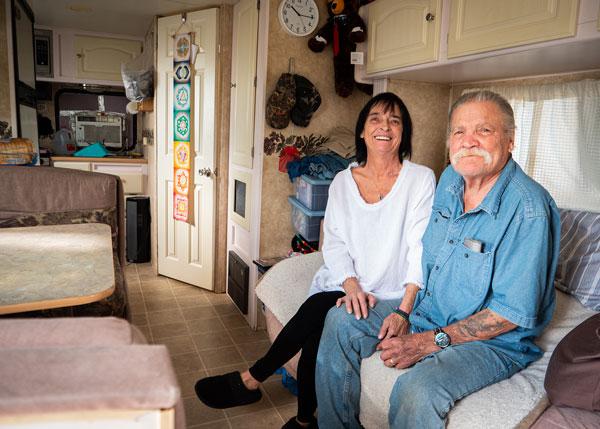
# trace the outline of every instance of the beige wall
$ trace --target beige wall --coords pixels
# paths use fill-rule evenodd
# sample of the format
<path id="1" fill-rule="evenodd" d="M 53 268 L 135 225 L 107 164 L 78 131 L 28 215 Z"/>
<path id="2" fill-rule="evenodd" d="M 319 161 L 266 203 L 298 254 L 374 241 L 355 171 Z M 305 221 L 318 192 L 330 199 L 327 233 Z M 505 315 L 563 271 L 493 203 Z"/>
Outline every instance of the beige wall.
<path id="1" fill-rule="evenodd" d="M 411 116 L 413 124 L 412 155 L 411 161 L 430 167 L 435 173 L 439 177 L 445 165 L 445 141 L 450 88 L 449 84 L 437 84 L 395 80 L 391 80 L 388 84 L 388 91 L 395 93 L 403 100 Z"/>
<path id="2" fill-rule="evenodd" d="M 342 98 L 335 94 L 333 76 L 333 55 L 329 46 L 322 53 L 314 53 L 307 47 L 308 37 L 293 37 L 283 30 L 278 20 L 277 13 L 280 0 L 270 0 L 269 35 L 267 78 L 267 99 L 275 87 L 277 80 L 281 74 L 288 71 L 288 63 L 291 56 L 295 59 L 295 73 L 303 75 L 317 87 L 322 99 L 322 104 L 315 113 L 308 127 L 304 128 L 296 126 L 292 123 L 286 128 L 280 131 L 286 136 L 316 134 L 327 135 L 333 127 L 342 125 L 354 129 L 356 119 L 360 110 L 370 97 L 357 89 L 349 98 Z M 260 257 L 283 256 L 289 249 L 294 232 L 291 223 L 291 212 L 287 197 L 293 193 L 293 187 L 287 175 L 278 171 L 278 155 L 264 157 L 263 165 L 260 249 Z M 327 12 L 325 2 L 319 1 L 320 15 L 320 26 L 326 22 Z M 273 130 L 265 124 L 265 136 L 269 135 Z"/>
<path id="3" fill-rule="evenodd" d="M 8 72 L 9 62 L 12 60 L 8 58 L 8 46 L 6 22 L 6 0 L 0 0 L 0 120 L 7 122 L 14 128 L 14 124 L 11 124 L 10 87 Z"/>

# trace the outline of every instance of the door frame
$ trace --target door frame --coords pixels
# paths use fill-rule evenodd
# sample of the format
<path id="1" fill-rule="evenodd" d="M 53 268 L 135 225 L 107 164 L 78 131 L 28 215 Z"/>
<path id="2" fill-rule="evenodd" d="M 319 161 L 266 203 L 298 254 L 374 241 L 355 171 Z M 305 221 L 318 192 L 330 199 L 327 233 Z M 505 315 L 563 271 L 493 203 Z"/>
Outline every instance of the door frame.
<path id="1" fill-rule="evenodd" d="M 253 178 L 255 185 L 252 194 L 252 220 L 250 226 L 252 260 L 258 259 L 260 255 L 261 213 L 262 185 L 263 159 L 263 144 L 265 132 L 265 113 L 267 94 L 266 84 L 267 80 L 269 21 L 269 0 L 261 0 L 260 5 L 258 27 L 258 45 L 256 73 L 257 77 L 255 111 Z M 253 329 L 257 328 L 258 314 L 258 302 L 254 291 L 258 280 L 258 269 L 253 263 L 250 268 L 249 309 L 248 322 Z"/>

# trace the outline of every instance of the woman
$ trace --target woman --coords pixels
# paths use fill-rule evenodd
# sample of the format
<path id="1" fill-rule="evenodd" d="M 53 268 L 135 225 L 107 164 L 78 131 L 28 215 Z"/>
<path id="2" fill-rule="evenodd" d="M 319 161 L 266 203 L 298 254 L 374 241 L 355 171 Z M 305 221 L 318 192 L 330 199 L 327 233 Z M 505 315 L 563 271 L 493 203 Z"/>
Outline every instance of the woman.
<path id="1" fill-rule="evenodd" d="M 298 414 L 282 427 L 286 429 L 292 428 L 317 427 L 314 415 L 317 406 L 315 388 L 315 369 L 318 346 L 327 312 L 333 306 L 345 305 L 348 312 L 358 319 L 367 316 L 369 309 L 375 306 L 378 299 L 403 299 L 397 311 L 385 319 L 379 333 L 381 339 L 408 332 L 408 314 L 412 309 L 416 294 L 422 282 L 421 263 L 421 238 L 429 219 L 436 180 L 431 170 L 404 160 L 410 156 L 412 127 L 410 116 L 403 102 L 393 93 L 383 93 L 372 98 L 361 111 L 357 120 L 355 141 L 357 161 L 336 176 L 331 184 L 324 222 L 323 265 L 314 277 L 308 298 L 278 336 L 265 356 L 249 369 L 241 374 L 237 372 L 201 379 L 196 384 L 196 394 L 208 407 L 223 408 L 247 404 L 261 400 L 260 384 L 297 353 L 302 350 L 298 366 Z"/>

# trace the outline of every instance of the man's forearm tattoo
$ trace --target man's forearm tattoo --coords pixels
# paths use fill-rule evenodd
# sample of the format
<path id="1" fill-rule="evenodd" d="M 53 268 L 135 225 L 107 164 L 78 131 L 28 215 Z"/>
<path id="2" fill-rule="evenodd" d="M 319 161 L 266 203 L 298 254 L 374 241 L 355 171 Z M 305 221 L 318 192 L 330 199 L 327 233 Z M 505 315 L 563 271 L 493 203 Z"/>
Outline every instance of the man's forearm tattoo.
<path id="1" fill-rule="evenodd" d="M 460 335 L 465 339 L 483 340 L 492 338 L 498 335 L 511 330 L 514 329 L 515 325 L 507 320 L 500 317 L 488 309 L 485 309 L 457 323 L 456 327 Z"/>

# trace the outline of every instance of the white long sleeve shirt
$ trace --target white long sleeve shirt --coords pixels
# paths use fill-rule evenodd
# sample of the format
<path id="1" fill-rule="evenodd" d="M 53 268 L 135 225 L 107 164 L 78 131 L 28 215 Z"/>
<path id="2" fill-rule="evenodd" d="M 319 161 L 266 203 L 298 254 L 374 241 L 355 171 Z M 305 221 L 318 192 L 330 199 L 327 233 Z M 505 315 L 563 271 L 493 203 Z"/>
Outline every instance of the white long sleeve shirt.
<path id="1" fill-rule="evenodd" d="M 435 177 L 431 169 L 405 160 L 401 170 L 391 190 L 381 201 L 371 204 L 364 201 L 350 170 L 359 165 L 355 162 L 345 170 L 337 174 L 330 186 L 324 222 L 324 242 L 322 248 L 324 263 L 314 277 L 309 294 L 325 291 L 343 291 L 342 284 L 348 277 L 356 277 L 364 292 L 371 293 L 379 299 L 401 299 L 407 283 L 414 283 L 421 287 L 423 283 L 421 263 L 422 248 L 421 239 L 429 221 L 435 189 Z"/>

